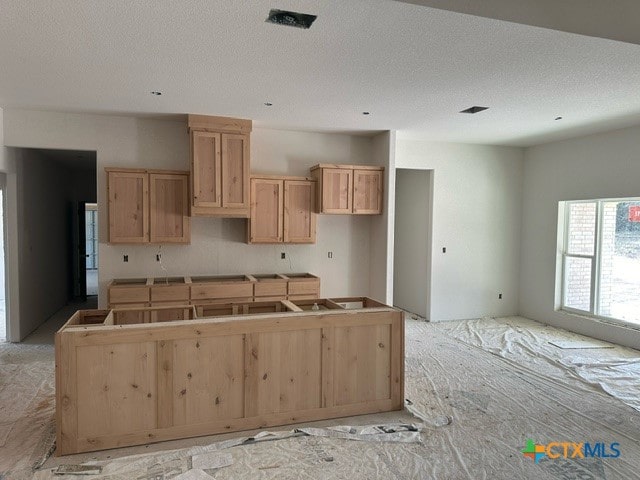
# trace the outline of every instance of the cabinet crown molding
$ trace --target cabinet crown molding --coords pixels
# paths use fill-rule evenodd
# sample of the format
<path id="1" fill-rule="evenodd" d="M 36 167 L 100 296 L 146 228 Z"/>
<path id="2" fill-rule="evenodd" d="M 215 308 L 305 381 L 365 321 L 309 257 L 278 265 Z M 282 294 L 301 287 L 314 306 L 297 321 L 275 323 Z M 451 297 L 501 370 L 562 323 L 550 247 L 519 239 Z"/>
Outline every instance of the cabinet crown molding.
<path id="1" fill-rule="evenodd" d="M 208 131 L 220 133 L 250 133 L 252 130 L 252 120 L 242 119 L 227 117 L 190 114 L 188 116 L 188 130 Z"/>

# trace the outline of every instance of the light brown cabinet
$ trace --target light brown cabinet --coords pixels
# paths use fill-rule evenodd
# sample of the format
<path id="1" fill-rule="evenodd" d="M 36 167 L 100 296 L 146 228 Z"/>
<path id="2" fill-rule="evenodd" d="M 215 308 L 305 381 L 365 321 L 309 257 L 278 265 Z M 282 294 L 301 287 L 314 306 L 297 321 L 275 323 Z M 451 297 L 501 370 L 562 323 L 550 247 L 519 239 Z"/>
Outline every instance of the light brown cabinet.
<path id="1" fill-rule="evenodd" d="M 315 243 L 316 237 L 315 196 L 315 181 L 302 177 L 254 176 L 251 180 L 251 215 L 248 224 L 248 243 Z"/>
<path id="2" fill-rule="evenodd" d="M 311 168 L 311 175 L 318 182 L 317 205 L 317 213 L 334 214 L 382 214 L 383 186 L 383 167 L 360 165 L 349 165 L 319 164 Z"/>
<path id="3" fill-rule="evenodd" d="M 190 147 L 192 182 L 191 211 L 193 215 L 244 218 L 249 216 L 250 135 L 252 127 L 252 121 L 222 117 L 213 117 L 197 115 L 188 115 L 188 121 L 190 136 Z"/>
<path id="4" fill-rule="evenodd" d="M 190 243 L 189 190 L 188 172 L 107 168 L 107 180 L 109 223 L 109 243 L 127 244 L 146 243 Z"/>
<path id="5" fill-rule="evenodd" d="M 172 305 L 197 305 L 228 304 L 242 302 L 260 302 L 276 300 L 285 300 L 316 299 L 320 297 L 320 278 L 310 273 L 289 273 L 283 274 L 271 274 L 169 277 L 117 279 L 112 280 L 108 286 L 108 308 L 125 309 L 150 306 L 161 307 Z M 140 312 L 124 312 L 120 315 L 130 315 L 133 320 Z"/>

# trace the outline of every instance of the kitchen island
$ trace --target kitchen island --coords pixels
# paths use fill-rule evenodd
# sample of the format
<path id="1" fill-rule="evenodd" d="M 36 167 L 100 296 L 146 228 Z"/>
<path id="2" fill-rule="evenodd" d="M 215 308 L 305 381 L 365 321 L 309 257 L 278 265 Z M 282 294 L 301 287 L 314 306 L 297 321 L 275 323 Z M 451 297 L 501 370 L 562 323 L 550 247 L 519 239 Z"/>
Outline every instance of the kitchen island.
<path id="1" fill-rule="evenodd" d="M 402 312 L 367 298 L 342 298 L 204 305 L 184 305 L 179 319 L 171 319 L 175 307 L 144 307 L 128 309 L 79 311 L 56 333 L 56 396 L 57 454 L 61 455 L 149 443 L 182 438 L 402 409 L 404 384 L 404 321 Z M 131 323 L 131 318 L 141 318 L 140 323 Z"/>

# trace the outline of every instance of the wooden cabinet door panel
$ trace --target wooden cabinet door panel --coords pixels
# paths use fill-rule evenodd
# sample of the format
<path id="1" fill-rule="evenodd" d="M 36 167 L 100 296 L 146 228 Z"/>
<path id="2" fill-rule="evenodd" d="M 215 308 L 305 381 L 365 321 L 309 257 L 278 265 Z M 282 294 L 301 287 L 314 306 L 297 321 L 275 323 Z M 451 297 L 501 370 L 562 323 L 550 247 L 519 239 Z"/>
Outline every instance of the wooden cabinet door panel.
<path id="1" fill-rule="evenodd" d="M 322 213 L 329 213 L 348 214 L 352 212 L 353 170 L 349 169 L 322 168 L 322 205 L 321 209 Z"/>
<path id="2" fill-rule="evenodd" d="M 144 243 L 149 241 L 148 222 L 149 209 L 148 198 L 148 177 L 147 173 L 113 171 L 108 173 L 108 186 L 109 232 L 109 243 Z"/>
<path id="3" fill-rule="evenodd" d="M 251 333 L 246 335 L 245 362 L 245 416 L 250 417 L 283 412 L 315 409 L 321 407 L 321 329 L 294 330 L 269 333 Z"/>
<path id="4" fill-rule="evenodd" d="M 362 170 L 354 169 L 353 176 L 354 187 L 353 202 L 353 213 L 360 214 L 378 214 L 382 212 L 382 193 L 383 189 L 382 184 L 383 176 L 383 172 L 379 170 Z"/>
<path id="5" fill-rule="evenodd" d="M 222 202 L 221 181 L 222 177 L 221 170 L 221 134 L 201 131 L 193 131 L 191 139 L 192 159 L 193 205 L 199 207 L 222 207 Z"/>
<path id="6" fill-rule="evenodd" d="M 221 174 L 222 196 L 222 206 L 229 208 L 238 208 L 247 207 L 249 200 L 249 136 L 238 134 L 222 134 L 222 159 Z"/>
<path id="7" fill-rule="evenodd" d="M 172 379 L 170 383 L 172 404 L 167 405 L 166 414 L 171 416 L 171 422 L 166 422 L 173 426 L 199 424 L 217 420 L 241 418 L 244 412 L 243 398 L 244 390 L 244 346 L 243 335 L 223 336 L 169 341 L 165 343 L 167 361 L 171 362 Z"/>
<path id="8" fill-rule="evenodd" d="M 251 179 L 251 210 L 249 232 L 249 243 L 279 243 L 283 241 L 283 194 L 284 184 L 283 180 L 259 179 Z"/>
<path id="9" fill-rule="evenodd" d="M 334 347 L 333 354 L 336 358 L 336 364 L 342 365 L 347 368 L 334 371 L 334 385 L 335 405 L 347 405 L 391 398 L 391 325 L 382 324 L 378 325 L 339 327 L 334 328 Z"/>
<path id="10" fill-rule="evenodd" d="M 156 342 L 77 346 L 77 377 L 71 380 L 77 389 L 77 433 L 79 438 L 86 439 L 103 435 L 125 435 L 129 433 L 156 429 L 157 425 L 157 403 L 156 356 Z"/>
<path id="11" fill-rule="evenodd" d="M 316 239 L 315 188 L 315 182 L 307 181 L 286 180 L 284 184 L 284 243 L 315 243 Z"/>
<path id="12" fill-rule="evenodd" d="M 190 243 L 189 197 L 188 190 L 188 176 L 179 174 L 152 174 L 150 176 L 150 241 L 157 243 Z"/>

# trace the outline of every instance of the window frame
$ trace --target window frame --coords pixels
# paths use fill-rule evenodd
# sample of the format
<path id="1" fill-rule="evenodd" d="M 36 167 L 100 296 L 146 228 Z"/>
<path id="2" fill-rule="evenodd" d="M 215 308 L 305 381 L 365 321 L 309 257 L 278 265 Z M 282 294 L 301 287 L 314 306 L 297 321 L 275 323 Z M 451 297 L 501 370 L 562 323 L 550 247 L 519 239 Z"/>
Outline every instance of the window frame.
<path id="1" fill-rule="evenodd" d="M 563 222 L 559 231 L 561 238 L 559 243 L 561 268 L 557 279 L 560 283 L 559 296 L 559 303 L 556 303 L 556 311 L 588 317 L 616 324 L 621 324 L 640 329 L 640 324 L 626 320 L 597 313 L 600 309 L 600 279 L 602 259 L 603 227 L 602 217 L 605 203 L 612 202 L 640 202 L 640 197 L 623 197 L 619 198 L 611 198 L 559 201 L 559 210 L 563 216 Z M 596 207 L 596 215 L 594 229 L 594 242 L 593 255 L 577 254 L 569 254 L 568 250 L 571 204 L 583 204 L 585 203 L 594 203 Z M 567 285 L 566 278 L 568 257 L 577 258 L 592 258 L 590 289 L 590 309 L 586 311 L 565 305 Z"/>

